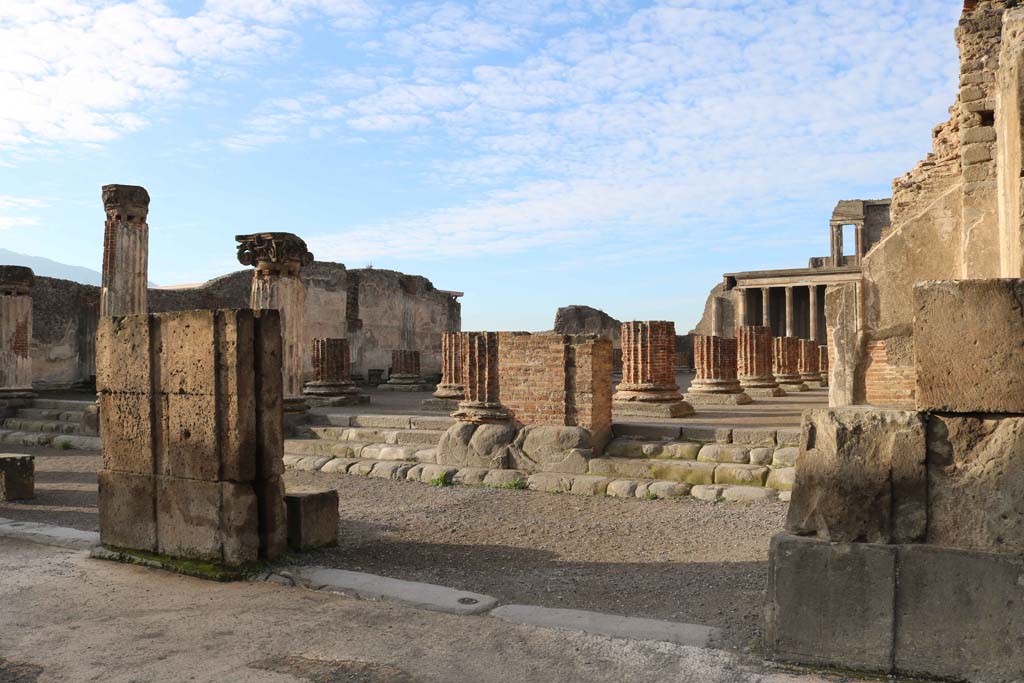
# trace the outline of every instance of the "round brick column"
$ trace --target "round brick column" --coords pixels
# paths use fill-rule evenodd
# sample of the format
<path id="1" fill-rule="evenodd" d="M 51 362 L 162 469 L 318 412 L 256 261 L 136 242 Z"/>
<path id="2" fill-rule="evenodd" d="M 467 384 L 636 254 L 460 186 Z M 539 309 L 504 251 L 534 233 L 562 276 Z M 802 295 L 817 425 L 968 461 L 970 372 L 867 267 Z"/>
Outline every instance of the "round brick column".
<path id="1" fill-rule="evenodd" d="M 392 350 L 391 370 L 388 381 L 377 388 L 392 391 L 423 391 L 428 388 L 421 376 L 420 352 L 413 350 Z"/>
<path id="2" fill-rule="evenodd" d="M 812 386 L 821 384 L 820 361 L 819 347 L 816 341 L 800 339 L 799 344 L 799 354 L 798 369 L 801 379 L 806 383 Z"/>
<path id="3" fill-rule="evenodd" d="M 347 405 L 353 403 L 368 403 L 368 397 L 361 397 L 359 388 L 350 380 L 350 354 L 348 340 L 343 338 L 313 338 L 312 343 L 311 356 L 315 380 L 305 385 L 303 393 L 309 396 L 327 398 L 330 405 Z"/>
<path id="4" fill-rule="evenodd" d="M 462 421 L 478 423 L 503 422 L 510 419 L 510 413 L 501 405 L 499 397 L 498 352 L 499 338 L 497 332 L 468 332 L 462 333 L 462 361 L 465 396 L 452 416 Z"/>
<path id="5" fill-rule="evenodd" d="M 462 365 L 463 337 L 461 333 L 455 332 L 447 332 L 442 334 L 442 379 L 433 395 L 440 399 L 461 400 L 465 394 Z"/>
<path id="6" fill-rule="evenodd" d="M 738 380 L 737 370 L 738 350 L 738 339 L 709 335 L 694 335 L 694 355 L 696 370 L 696 375 L 686 395 L 686 400 L 695 405 L 738 405 L 751 403 L 752 399 L 743 390 Z"/>
<path id="7" fill-rule="evenodd" d="M 622 378 L 613 397 L 613 408 L 615 412 L 624 415 L 644 415 L 666 417 L 680 417 L 694 413 L 692 407 L 684 401 L 675 379 L 676 343 L 674 323 L 670 321 L 633 321 L 623 323 L 621 329 L 621 341 L 623 365 Z"/>
<path id="8" fill-rule="evenodd" d="M 753 397 L 778 397 L 786 395 L 776 381 L 772 371 L 772 338 L 771 329 L 763 326 L 741 326 L 738 331 L 737 375 L 741 386 L 746 393 Z"/>
<path id="9" fill-rule="evenodd" d="M 29 268 L 17 266 L 0 266 L 0 399 L 27 398 L 32 397 L 32 365 L 31 352 L 32 330 L 32 302 L 31 291 L 34 281 L 34 272 Z"/>
<path id="10" fill-rule="evenodd" d="M 775 337 L 773 341 L 773 371 L 776 380 L 782 388 L 788 392 L 795 391 L 807 391 L 808 387 L 803 381 L 799 373 L 800 345 L 800 340 L 793 337 Z"/>

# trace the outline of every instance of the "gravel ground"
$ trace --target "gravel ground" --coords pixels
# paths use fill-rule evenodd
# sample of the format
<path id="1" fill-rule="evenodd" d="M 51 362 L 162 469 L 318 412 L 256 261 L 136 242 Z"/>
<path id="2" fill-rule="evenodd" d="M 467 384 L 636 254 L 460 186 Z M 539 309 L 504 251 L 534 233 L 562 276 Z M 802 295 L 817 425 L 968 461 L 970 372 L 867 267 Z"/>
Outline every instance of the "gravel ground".
<path id="1" fill-rule="evenodd" d="M 652 501 L 462 487 L 433 488 L 422 484 L 318 473 L 288 472 L 289 488 L 334 486 L 340 493 L 341 528 L 338 548 L 311 553 L 300 560 L 303 564 L 318 564 L 455 587 L 492 595 L 505 602 L 583 609 L 717 626 L 725 630 L 727 645 L 745 650 L 758 647 L 770 538 L 784 526 L 785 503 L 708 503 L 692 499 Z"/>

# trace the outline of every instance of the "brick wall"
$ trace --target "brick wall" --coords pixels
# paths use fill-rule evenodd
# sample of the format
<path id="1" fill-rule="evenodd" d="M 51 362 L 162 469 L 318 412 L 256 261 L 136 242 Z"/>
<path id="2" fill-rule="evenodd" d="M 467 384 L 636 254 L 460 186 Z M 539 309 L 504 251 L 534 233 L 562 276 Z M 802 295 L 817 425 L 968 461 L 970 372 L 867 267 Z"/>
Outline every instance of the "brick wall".
<path id="1" fill-rule="evenodd" d="M 895 365 L 890 363 L 887 357 L 885 340 L 878 340 L 869 343 L 867 349 L 868 361 L 865 374 L 866 398 L 868 404 L 882 406 L 905 407 L 913 407 L 915 400 L 915 371 L 913 366 Z"/>

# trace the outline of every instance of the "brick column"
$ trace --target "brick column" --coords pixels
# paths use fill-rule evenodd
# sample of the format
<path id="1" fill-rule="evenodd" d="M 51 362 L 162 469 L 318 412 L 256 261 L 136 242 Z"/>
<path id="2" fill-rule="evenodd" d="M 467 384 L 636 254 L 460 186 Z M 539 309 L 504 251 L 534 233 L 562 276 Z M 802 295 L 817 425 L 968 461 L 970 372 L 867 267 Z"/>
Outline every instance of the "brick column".
<path id="1" fill-rule="evenodd" d="M 461 400 L 465 394 L 463 380 L 462 361 L 463 337 L 461 333 L 455 332 L 447 332 L 442 334 L 442 379 L 434 394 L 435 398 L 453 400 Z"/>
<path id="2" fill-rule="evenodd" d="M 713 336 L 694 335 L 694 352 L 696 375 L 686 395 L 686 400 L 695 405 L 738 405 L 752 403 L 750 396 L 744 392 L 738 380 L 737 371 L 738 339 Z"/>
<path id="3" fill-rule="evenodd" d="M 739 328 L 738 341 L 737 376 L 742 387 L 749 396 L 758 398 L 784 396 L 785 392 L 779 387 L 772 372 L 772 337 L 770 328 L 762 326 L 743 326 Z"/>
<path id="4" fill-rule="evenodd" d="M 315 380 L 304 385 L 303 394 L 314 398 L 310 402 L 321 405 L 337 406 L 369 403 L 369 397 L 360 394 L 359 388 L 350 380 L 350 352 L 347 338 L 313 338 L 312 343 L 312 363 Z"/>
<path id="5" fill-rule="evenodd" d="M 32 368 L 31 349 L 33 316 L 31 290 L 34 282 L 34 272 L 29 268 L 17 266 L 0 266 L 0 399 L 32 398 Z"/>
<path id="6" fill-rule="evenodd" d="M 377 386 L 380 389 L 391 391 L 425 391 L 430 387 L 421 379 L 420 352 L 413 350 L 392 350 L 391 370 L 388 381 L 384 384 Z"/>
<path id="7" fill-rule="evenodd" d="M 819 369 L 821 376 L 821 386 L 825 387 L 829 386 L 829 348 L 826 346 L 819 346 L 818 350 L 819 354 Z"/>
<path id="8" fill-rule="evenodd" d="M 810 386 L 821 386 L 820 361 L 820 357 L 818 344 L 814 341 L 810 340 L 799 340 L 799 350 L 798 370 L 802 380 Z"/>
<path id="9" fill-rule="evenodd" d="M 807 391 L 808 387 L 803 381 L 799 373 L 800 345 L 801 340 L 791 337 L 774 337 L 773 342 L 773 370 L 776 380 L 783 389 L 788 392 L 799 391 Z"/>
<path id="10" fill-rule="evenodd" d="M 106 215 L 104 239 L 100 316 L 118 316 L 147 313 L 148 254 L 148 226 L 147 221 L 150 198 L 144 187 L 114 184 L 102 186 L 102 198 Z"/>
<path id="11" fill-rule="evenodd" d="M 498 332 L 469 332 L 463 333 L 462 354 L 463 377 L 465 384 L 465 398 L 459 403 L 458 410 L 452 415 L 460 421 L 478 423 L 504 422 L 510 420 L 510 414 L 501 404 L 499 396 Z"/>
<path id="12" fill-rule="evenodd" d="M 283 374 L 286 417 L 293 421 L 309 408 L 302 397 L 304 356 L 304 318 L 306 293 L 300 270 L 314 260 L 304 241 L 294 234 L 274 232 L 235 236 L 238 243 L 238 261 L 244 265 L 255 267 L 251 293 L 251 307 L 255 310 L 277 310 L 280 314 L 283 342 L 282 370 Z"/>
<path id="13" fill-rule="evenodd" d="M 624 415 L 671 417 L 682 417 L 693 413 L 692 406 L 685 402 L 675 380 L 676 339 L 674 323 L 670 321 L 634 321 L 621 324 L 621 341 L 623 357 L 623 377 L 613 397 L 613 408 L 615 412 Z"/>

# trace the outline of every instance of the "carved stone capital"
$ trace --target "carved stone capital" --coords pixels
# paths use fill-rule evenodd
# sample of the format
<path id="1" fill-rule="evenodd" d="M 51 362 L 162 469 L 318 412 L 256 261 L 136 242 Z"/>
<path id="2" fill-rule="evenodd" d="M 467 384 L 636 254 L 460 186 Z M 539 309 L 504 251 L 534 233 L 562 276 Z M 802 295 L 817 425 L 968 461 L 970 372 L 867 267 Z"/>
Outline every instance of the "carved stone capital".
<path id="1" fill-rule="evenodd" d="M 263 268 L 270 266 L 300 268 L 313 263 L 314 257 L 303 240 L 292 233 L 275 232 L 234 236 L 238 244 L 237 258 L 242 265 Z"/>
<path id="2" fill-rule="evenodd" d="M 150 199 L 148 192 L 144 187 L 128 185 L 111 184 L 102 186 L 102 197 L 105 211 L 109 218 L 118 218 L 122 220 L 136 220 L 145 221 L 148 215 Z"/>

